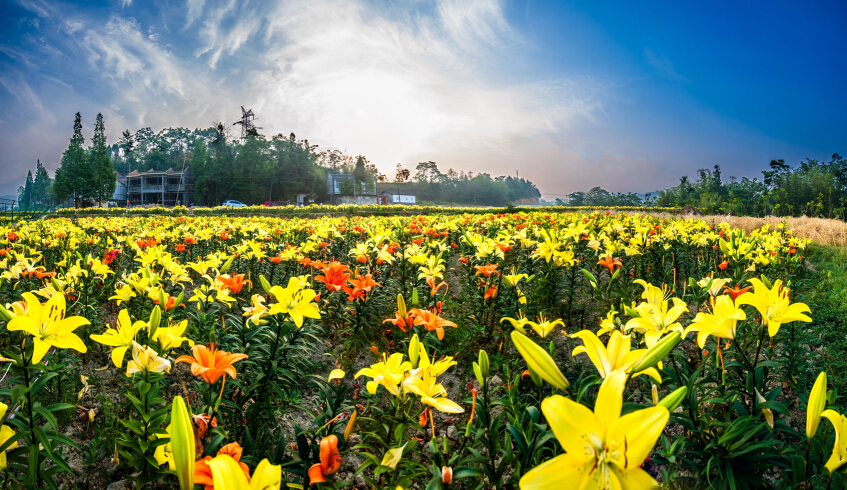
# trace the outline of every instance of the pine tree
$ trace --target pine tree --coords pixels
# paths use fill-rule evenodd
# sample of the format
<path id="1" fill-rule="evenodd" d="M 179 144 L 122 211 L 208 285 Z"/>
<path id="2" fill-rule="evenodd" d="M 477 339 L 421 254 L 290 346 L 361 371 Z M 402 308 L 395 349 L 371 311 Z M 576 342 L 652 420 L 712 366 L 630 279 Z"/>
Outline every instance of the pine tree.
<path id="1" fill-rule="evenodd" d="M 96 119 L 89 160 L 89 165 L 91 172 L 91 176 L 88 180 L 88 185 L 90 185 L 90 196 L 94 198 L 99 202 L 105 202 L 112 198 L 114 194 L 116 186 L 116 177 L 113 162 L 109 156 L 108 147 L 106 143 L 105 128 L 102 114 L 98 113 Z"/>
<path id="2" fill-rule="evenodd" d="M 74 122 L 74 131 L 68 147 L 63 154 L 60 165 L 55 174 L 54 193 L 59 201 L 62 202 L 73 196 L 75 207 L 79 207 L 80 203 L 84 196 L 83 182 L 86 176 L 82 173 L 86 170 L 87 156 L 83 148 L 84 140 L 82 133 L 81 115 L 77 111 Z"/>
<path id="3" fill-rule="evenodd" d="M 33 190 L 33 179 L 32 172 L 28 171 L 25 183 L 25 185 L 18 188 L 18 207 L 21 209 L 27 209 L 32 202 Z"/>
<path id="4" fill-rule="evenodd" d="M 52 182 L 46 170 L 38 159 L 34 180 L 32 196 L 34 201 L 43 204 L 50 200 L 49 189 Z"/>

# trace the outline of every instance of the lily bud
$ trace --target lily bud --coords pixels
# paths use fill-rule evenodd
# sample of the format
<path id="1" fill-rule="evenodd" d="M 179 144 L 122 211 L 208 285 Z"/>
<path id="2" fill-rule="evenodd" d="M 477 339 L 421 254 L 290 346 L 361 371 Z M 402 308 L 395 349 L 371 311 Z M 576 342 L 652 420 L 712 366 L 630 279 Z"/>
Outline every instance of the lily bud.
<path id="1" fill-rule="evenodd" d="M 481 369 L 478 363 L 477 362 L 473 362 L 473 368 L 475 376 L 480 386 L 484 385 L 485 378 L 482 374 Z"/>
<path id="2" fill-rule="evenodd" d="M 516 347 L 526 362 L 531 371 L 535 372 L 543 379 L 555 387 L 564 390 L 569 387 L 569 382 L 561 372 L 555 362 L 546 351 L 520 332 L 512 331 L 511 337 Z"/>
<path id="3" fill-rule="evenodd" d="M 684 399 L 687 394 L 687 387 L 683 386 L 674 391 L 660 401 L 655 405 L 662 406 L 668 409 L 669 412 L 672 412 L 678 408 Z"/>
<path id="4" fill-rule="evenodd" d="M 229 269 L 235 257 L 235 254 L 228 259 L 222 267 L 219 272 L 222 274 L 226 273 Z"/>
<path id="5" fill-rule="evenodd" d="M 399 313 L 402 318 L 406 318 L 407 316 L 407 311 L 405 301 L 402 295 L 403 294 L 398 294 L 397 297 L 397 308 Z"/>
<path id="6" fill-rule="evenodd" d="M 171 415 L 171 445 L 174 464 L 179 481 L 181 490 L 192 490 L 194 482 L 195 445 L 193 425 L 182 397 L 178 396 L 173 399 Z"/>
<path id="7" fill-rule="evenodd" d="M 417 288 L 414 288 L 412 294 L 412 302 L 413 306 L 418 306 L 419 304 L 419 299 L 418 292 Z"/>
<path id="8" fill-rule="evenodd" d="M 345 443 L 347 442 L 349 438 L 353 431 L 354 426 L 357 419 L 358 413 L 357 409 L 354 409 L 347 424 L 343 435 Z"/>
<path id="9" fill-rule="evenodd" d="M 260 275 L 260 282 L 262 286 L 266 293 L 270 295 L 271 293 L 271 285 L 267 279 L 262 275 Z"/>
<path id="10" fill-rule="evenodd" d="M 413 368 L 417 368 L 420 354 L 420 342 L 417 334 L 414 334 L 409 344 L 409 358 L 412 364 Z M 398 295 L 398 305 L 402 300 L 402 296 Z"/>
<path id="11" fill-rule="evenodd" d="M 484 350 L 480 350 L 478 356 L 478 361 L 480 368 L 481 373 L 483 377 L 488 377 L 490 370 L 490 365 L 489 358 L 487 354 Z"/>
<path id="12" fill-rule="evenodd" d="M 653 384 L 651 388 L 652 398 L 653 404 L 658 406 L 659 402 L 658 391 L 657 385 Z"/>
<path id="13" fill-rule="evenodd" d="M 156 305 L 151 312 L 148 322 L 148 332 L 151 339 L 155 338 L 156 332 L 160 325 L 161 321 L 161 309 L 159 305 Z"/>
<path id="14" fill-rule="evenodd" d="M 676 346 L 681 341 L 681 336 L 679 332 L 672 332 L 660 340 L 652 347 L 647 350 L 636 364 L 632 367 L 632 372 L 637 373 L 654 366 L 663 360 Z"/>
<path id="15" fill-rule="evenodd" d="M 443 466 L 442 469 L 442 482 L 443 484 L 448 485 L 452 482 L 453 476 L 453 469 L 447 466 Z"/>
<path id="16" fill-rule="evenodd" d="M 178 306 L 183 303 L 184 297 L 184 289 L 177 297 L 174 307 Z"/>
<path id="17" fill-rule="evenodd" d="M 821 372 L 817 378 L 810 393 L 807 408 L 806 433 L 808 439 L 812 439 L 815 435 L 821 418 L 821 414 L 825 408 L 827 388 L 827 376 L 825 372 Z"/>
<path id="18" fill-rule="evenodd" d="M 0 320 L 9 322 L 13 317 L 13 316 L 1 303 L 0 306 Z"/>
<path id="19" fill-rule="evenodd" d="M 774 418 L 773 413 L 771 409 L 761 409 L 763 413 L 765 419 L 771 429 L 775 428 L 774 427 Z M 757 400 L 757 404 L 761 404 L 767 402 L 767 401 L 756 388 L 755 393 Z"/>

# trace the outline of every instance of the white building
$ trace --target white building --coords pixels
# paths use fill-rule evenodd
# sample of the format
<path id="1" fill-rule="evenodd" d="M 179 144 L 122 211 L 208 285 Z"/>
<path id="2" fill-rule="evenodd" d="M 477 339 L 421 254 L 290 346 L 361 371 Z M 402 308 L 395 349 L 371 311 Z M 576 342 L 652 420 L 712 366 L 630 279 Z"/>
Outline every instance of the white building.
<path id="1" fill-rule="evenodd" d="M 412 195 L 394 194 L 390 194 L 390 204 L 415 205 L 416 203 L 416 196 Z"/>

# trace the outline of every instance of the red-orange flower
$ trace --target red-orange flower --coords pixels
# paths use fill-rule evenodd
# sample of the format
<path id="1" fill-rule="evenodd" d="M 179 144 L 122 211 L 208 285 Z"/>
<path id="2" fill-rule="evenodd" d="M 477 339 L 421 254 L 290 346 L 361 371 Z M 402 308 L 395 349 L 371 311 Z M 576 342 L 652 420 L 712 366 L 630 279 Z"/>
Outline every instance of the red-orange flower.
<path id="1" fill-rule="evenodd" d="M 428 331 L 436 331 L 439 340 L 443 340 L 444 334 L 444 327 L 458 327 L 455 323 L 442 318 L 435 313 L 428 310 L 413 309 L 409 312 L 415 315 L 414 325 L 424 325 Z"/>
<path id="2" fill-rule="evenodd" d="M 443 281 L 436 285 L 435 282 L 436 278 L 433 276 L 427 278 L 426 282 L 430 286 L 431 290 L 430 292 L 430 296 L 436 296 L 437 292 L 443 287 L 445 287 L 445 295 L 450 285 Z"/>
<path id="3" fill-rule="evenodd" d="M 487 300 L 487 299 L 496 297 L 498 292 L 497 287 L 493 286 L 490 286 L 487 290 L 484 295 L 484 299 Z"/>
<path id="4" fill-rule="evenodd" d="M 722 270 L 724 270 L 726 269 L 728 265 L 728 261 L 724 260 L 726 261 L 724 261 L 717 266 Z"/>
<path id="5" fill-rule="evenodd" d="M 323 438 L 320 443 L 320 463 L 317 463 L 308 469 L 310 484 L 325 482 L 327 476 L 336 473 L 340 468 L 342 461 L 338 448 L 338 438 L 334 435 L 330 435 Z"/>
<path id="6" fill-rule="evenodd" d="M 270 258 L 270 261 L 277 265 L 281 263 L 282 259 L 282 257 L 278 255 L 277 255 Z"/>
<path id="7" fill-rule="evenodd" d="M 175 246 L 177 252 L 184 252 L 186 248 L 187 247 L 183 244 L 177 244 L 176 247 Z"/>
<path id="8" fill-rule="evenodd" d="M 610 273 L 613 273 L 615 268 L 622 266 L 622 262 L 619 258 L 615 258 L 609 255 L 597 262 L 600 265 L 602 265 L 609 269 Z"/>
<path id="9" fill-rule="evenodd" d="M 337 261 L 332 261 L 331 263 L 323 267 L 322 270 L 323 274 L 315 277 L 315 280 L 324 283 L 330 292 L 339 291 L 343 289 L 349 277 L 349 268 Z"/>
<path id="10" fill-rule="evenodd" d="M 395 311 L 395 318 L 390 318 L 383 321 L 383 323 L 391 323 L 401 329 L 404 333 L 407 332 L 407 328 L 411 329 L 414 324 L 414 319 L 415 317 L 413 311 L 409 311 L 409 313 L 406 317 L 402 316 L 400 311 Z"/>
<path id="11" fill-rule="evenodd" d="M 753 286 L 749 286 L 744 288 L 740 288 L 739 284 L 736 284 L 734 289 L 728 286 L 724 286 L 725 293 L 731 296 L 734 301 L 741 295 L 749 291 Z"/>
<path id="12" fill-rule="evenodd" d="M 207 464 L 213 457 L 207 456 L 195 462 L 194 484 L 204 485 L 204 490 L 214 490 L 214 484 L 211 469 Z M 242 470 L 248 482 L 250 481 L 249 467 L 244 463 L 239 461 L 243 451 L 241 447 L 237 442 L 233 442 L 224 446 L 218 451 L 217 455 L 228 455 L 237 463 Z"/>
<path id="13" fill-rule="evenodd" d="M 368 274 L 355 279 L 350 279 L 349 283 L 356 289 L 362 290 L 368 293 L 370 293 L 373 288 L 377 286 L 382 286 L 373 279 L 372 274 Z"/>
<path id="14" fill-rule="evenodd" d="M 246 283 L 250 283 L 250 280 L 244 280 L 245 274 L 233 274 L 232 277 L 228 278 L 224 276 L 219 276 L 218 278 L 221 282 L 225 288 L 232 292 L 233 294 L 238 295 Z"/>
<path id="15" fill-rule="evenodd" d="M 477 270 L 476 274 L 477 276 L 481 274 L 487 277 L 491 276 L 493 274 L 499 274 L 496 269 L 498 268 L 497 264 L 490 264 L 490 263 L 483 266 L 474 266 Z"/>
<path id="16" fill-rule="evenodd" d="M 192 350 L 193 356 L 183 355 L 176 359 L 175 364 L 181 362 L 190 363 L 193 376 L 201 376 L 208 384 L 214 384 L 223 375 L 228 374 L 231 378 L 235 379 L 237 374 L 233 363 L 249 358 L 246 354 L 238 353 L 231 353 L 217 349 L 216 344 L 210 343 L 208 347 L 200 344 L 195 345 Z"/>

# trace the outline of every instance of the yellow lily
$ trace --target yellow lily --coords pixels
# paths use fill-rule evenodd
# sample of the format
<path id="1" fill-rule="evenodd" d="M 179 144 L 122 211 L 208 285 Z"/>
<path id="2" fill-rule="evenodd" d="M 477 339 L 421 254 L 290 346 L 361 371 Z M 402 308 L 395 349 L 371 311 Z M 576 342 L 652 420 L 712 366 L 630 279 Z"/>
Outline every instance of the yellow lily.
<path id="1" fill-rule="evenodd" d="M 212 473 L 215 490 L 278 490 L 281 485 L 281 466 L 270 464 L 267 459 L 262 460 L 256 468 L 249 482 L 240 466 L 229 455 L 223 454 L 207 461 Z"/>
<path id="2" fill-rule="evenodd" d="M 194 341 L 187 337 L 183 337 L 188 324 L 188 320 L 184 320 L 174 325 L 173 324 L 168 327 L 161 327 L 157 328 L 153 339 L 159 342 L 164 352 L 180 347 L 183 342 L 187 342 L 191 348 L 195 345 Z"/>
<path id="3" fill-rule="evenodd" d="M 124 284 L 120 288 L 116 289 L 115 294 L 107 299 L 111 300 L 115 300 L 118 307 L 123 302 L 129 301 L 131 298 L 136 297 L 136 293 L 134 292 L 133 288 L 128 285 Z"/>
<path id="4" fill-rule="evenodd" d="M 249 321 L 254 325 L 261 325 L 267 323 L 263 318 L 267 317 L 269 314 L 269 310 L 265 304 L 264 305 L 265 299 L 261 294 L 254 294 L 251 298 L 251 306 L 242 308 L 244 311 L 243 316 L 250 316 Z"/>
<path id="5" fill-rule="evenodd" d="M 403 362 L 403 353 L 396 353 L 387 358 L 383 353 L 383 360 L 357 372 L 354 378 L 364 375 L 373 379 L 367 382 L 366 389 L 371 395 L 375 394 L 379 385 L 383 386 L 392 394 L 396 396 L 401 396 L 399 385 L 404 378 L 404 374 L 411 369 L 411 364 L 407 361 Z"/>
<path id="6" fill-rule="evenodd" d="M 626 375 L 620 371 L 616 371 L 606 378 L 600 388 L 593 412 L 583 405 L 558 395 L 546 398 L 542 403 L 542 410 L 553 432 L 566 453 L 549 460 L 530 470 L 520 479 L 520 489 L 525 490 L 547 490 L 557 488 L 646 489 L 655 488 L 657 484 L 649 474 L 639 467 L 649 454 L 668 421 L 669 413 L 665 407 L 659 406 L 647 408 L 621 416 Z"/>
<path id="7" fill-rule="evenodd" d="M 807 407 L 806 434 L 808 439 L 812 439 L 815 435 L 826 403 L 827 381 L 827 376 L 825 372 L 821 372 L 817 378 L 810 393 Z"/>
<path id="8" fill-rule="evenodd" d="M 499 320 L 501 324 L 504 320 L 510 322 L 515 330 L 520 332 L 526 334 L 525 326 L 531 323 L 525 316 L 522 310 L 518 312 L 519 314 L 517 319 L 509 317 L 504 317 Z"/>
<path id="9" fill-rule="evenodd" d="M 812 322 L 811 318 L 803 313 L 811 313 L 809 307 L 803 303 L 790 304 L 789 292 L 788 288 L 783 288 L 781 280 L 776 280 L 770 290 L 760 279 L 753 278 L 749 281 L 754 287 L 753 294 L 744 294 L 738 298 L 739 304 L 746 304 L 754 306 L 762 316 L 763 324 L 768 327 L 768 335 L 773 338 L 777 333 L 781 324 L 795 321 Z"/>
<path id="10" fill-rule="evenodd" d="M 723 288 L 726 284 L 730 282 L 730 279 L 722 278 L 718 278 L 706 277 L 696 282 L 700 288 L 706 288 L 708 285 L 708 294 L 713 298 L 720 295 Z"/>
<path id="11" fill-rule="evenodd" d="M 528 325 L 539 334 L 540 337 L 545 338 L 557 325 L 561 325 L 564 329 L 565 325 L 562 319 L 557 319 L 551 322 L 546 319 L 543 313 L 538 316 L 539 322 L 527 322 Z"/>
<path id="12" fill-rule="evenodd" d="M 826 418 L 831 422 L 835 430 L 835 440 L 832 452 L 830 457 L 825 464 L 827 470 L 832 473 L 847 463 L 847 441 L 842 436 L 847 435 L 847 418 L 834 410 L 828 409 L 821 414 L 821 417 Z"/>
<path id="13" fill-rule="evenodd" d="M 575 348 L 572 353 L 572 357 L 582 353 L 586 353 L 602 378 L 607 378 L 612 372 L 621 371 L 627 373 L 631 372 L 632 368 L 645 353 L 646 349 L 631 350 L 631 336 L 622 334 L 617 330 L 613 330 L 608 342 L 608 346 L 604 346 L 598 336 L 589 330 L 583 330 L 572 335 L 572 337 L 582 339 L 583 345 Z M 663 382 L 656 368 L 651 367 L 632 375 L 637 376 L 646 374 L 658 382 Z"/>
<path id="14" fill-rule="evenodd" d="M 116 324 L 116 328 L 109 328 L 102 334 L 94 334 L 90 335 L 91 339 L 101 344 L 113 347 L 111 353 L 112 361 L 117 368 L 121 368 L 126 352 L 132 345 L 136 336 L 138 331 L 147 324 L 142 321 L 137 321 L 133 323 L 130 318 L 127 310 L 120 310 Z"/>
<path id="15" fill-rule="evenodd" d="M 166 359 L 161 357 L 151 348 L 146 346 L 142 346 L 136 342 L 133 342 L 133 352 L 132 350 L 133 359 L 128 364 L 126 375 L 130 377 L 139 372 L 155 372 L 170 371 L 171 363 Z"/>
<path id="16" fill-rule="evenodd" d="M 447 394 L 446 390 L 431 373 L 424 371 L 421 377 L 412 377 L 406 378 L 403 383 L 403 387 L 411 392 L 416 394 L 421 397 L 421 403 L 432 407 L 441 412 L 448 413 L 463 413 L 464 409 L 456 403 L 446 398 Z"/>
<path id="17" fill-rule="evenodd" d="M 84 342 L 72 331 L 81 326 L 91 324 L 88 320 L 79 316 L 65 317 L 66 307 L 65 299 L 63 294 L 54 294 L 43 307 L 37 297 L 31 293 L 27 292 L 22 295 L 26 303 L 26 314 L 14 316 L 8 323 L 6 328 L 10 331 L 17 331 L 22 330 L 33 337 L 33 352 L 32 363 L 39 363 L 51 346 L 64 349 L 70 348 L 82 353 L 88 352 Z"/>
<path id="18" fill-rule="evenodd" d="M 746 319 L 746 314 L 740 307 L 745 296 L 752 293 L 744 293 L 734 301 L 729 295 L 725 295 L 710 299 L 712 307 L 712 313 L 699 312 L 694 319 L 689 327 L 684 330 L 684 336 L 693 331 L 698 332 L 698 345 L 702 350 L 709 335 L 721 338 L 735 340 L 737 321 Z"/>
<path id="19" fill-rule="evenodd" d="M 277 303 L 270 306 L 269 315 L 284 314 L 288 314 L 297 327 L 302 327 L 305 318 L 320 319 L 320 310 L 317 304 L 312 301 L 316 295 L 315 291 L 311 289 L 301 289 L 299 281 L 295 278 L 291 278 L 287 287 L 283 288 L 279 286 L 272 287 L 270 293 L 276 298 Z"/>
<path id="20" fill-rule="evenodd" d="M 619 313 L 616 311 L 610 311 L 605 318 L 601 320 L 600 324 L 600 328 L 596 334 L 598 337 L 604 334 L 617 329 L 618 328 L 615 322 L 615 316 Z"/>
<path id="21" fill-rule="evenodd" d="M 644 334 L 646 346 L 651 347 L 667 332 L 675 330 L 682 332 L 683 328 L 677 320 L 683 313 L 688 312 L 688 308 L 683 301 L 677 298 L 670 298 L 670 300 L 661 300 L 657 303 L 653 302 L 655 291 L 645 292 L 648 296 L 648 301 L 640 304 L 633 310 L 640 316 L 630 319 L 623 328 L 627 332 L 634 330 Z M 672 302 L 674 306 L 668 306 Z"/>

